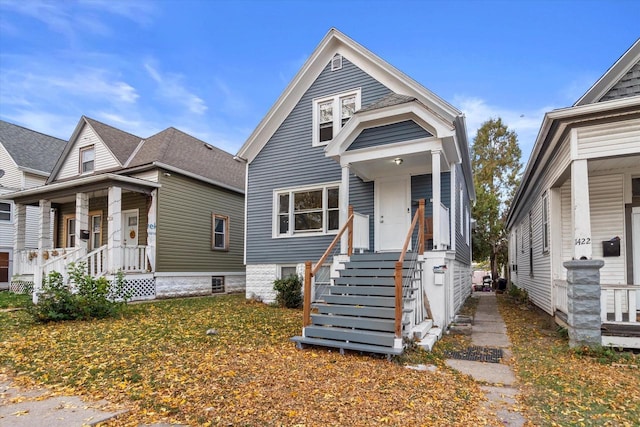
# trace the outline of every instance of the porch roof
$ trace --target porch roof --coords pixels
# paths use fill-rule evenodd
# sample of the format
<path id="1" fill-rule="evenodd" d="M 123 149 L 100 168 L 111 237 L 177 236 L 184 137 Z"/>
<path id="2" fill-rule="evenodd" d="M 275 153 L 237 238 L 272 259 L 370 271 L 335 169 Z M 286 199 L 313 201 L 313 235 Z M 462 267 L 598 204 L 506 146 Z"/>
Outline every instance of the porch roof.
<path id="1" fill-rule="evenodd" d="M 325 155 L 334 159 L 342 165 L 350 165 L 353 171 L 365 180 L 372 180 L 378 177 L 398 174 L 398 164 L 393 160 L 401 158 L 402 173 L 422 174 L 429 173 L 430 169 L 429 155 L 434 151 L 441 151 L 441 170 L 448 170 L 450 164 L 461 162 L 462 157 L 455 138 L 457 138 L 455 125 L 444 118 L 415 98 L 394 93 L 386 96 L 373 104 L 356 112 L 336 136 L 325 148 Z M 363 131 L 404 121 L 412 121 L 427 131 L 430 136 L 418 139 L 391 143 L 365 148 L 353 149 L 349 148 Z"/>
<path id="2" fill-rule="evenodd" d="M 112 186 L 116 186 L 134 191 L 146 193 L 150 193 L 153 189 L 161 187 L 161 184 L 138 178 L 110 173 L 89 176 L 69 181 L 54 183 L 3 195 L 4 199 L 14 200 L 14 202 L 24 204 L 35 204 L 42 199 L 50 199 L 62 197 L 90 191 L 102 190 Z"/>

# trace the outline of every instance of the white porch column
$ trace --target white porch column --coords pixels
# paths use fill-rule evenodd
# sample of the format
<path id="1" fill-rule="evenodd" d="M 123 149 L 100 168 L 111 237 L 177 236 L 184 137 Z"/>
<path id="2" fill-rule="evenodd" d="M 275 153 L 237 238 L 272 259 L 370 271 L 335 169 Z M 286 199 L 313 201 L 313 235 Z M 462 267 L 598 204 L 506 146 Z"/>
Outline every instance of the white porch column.
<path id="1" fill-rule="evenodd" d="M 348 217 L 349 195 L 349 189 L 350 169 L 349 164 L 342 166 L 341 185 L 340 191 L 339 212 L 339 220 L 340 226 L 346 223 Z M 345 255 L 348 251 L 348 236 L 345 232 L 341 238 L 341 248 L 340 253 Z"/>
<path id="2" fill-rule="evenodd" d="M 34 272 L 34 290 L 32 298 L 34 303 L 38 303 L 38 293 L 42 287 L 43 273 L 43 269 L 42 267 L 45 261 L 43 254 L 43 251 L 51 249 L 53 245 L 51 229 L 51 204 L 50 200 L 41 199 L 39 202 L 39 213 L 38 217 L 39 221 L 38 250 L 37 267 Z"/>
<path id="3" fill-rule="evenodd" d="M 14 249 L 16 252 L 21 251 L 25 249 L 26 237 L 26 215 L 27 209 L 26 205 L 16 203 L 14 209 Z M 14 260 L 16 259 L 16 255 L 14 255 Z"/>
<path id="4" fill-rule="evenodd" d="M 89 198 L 87 193 L 78 193 L 76 194 L 75 235 L 76 236 L 75 243 L 76 248 L 82 247 L 86 251 L 88 248 L 89 240 L 81 240 L 81 230 L 89 230 Z"/>
<path id="5" fill-rule="evenodd" d="M 440 159 L 441 153 L 440 151 L 431 151 L 432 161 L 432 200 L 433 234 L 433 250 L 441 249 L 440 222 L 441 220 L 440 215 L 441 193 Z"/>
<path id="6" fill-rule="evenodd" d="M 107 266 L 108 272 L 113 273 L 117 272 L 121 267 L 122 263 L 121 256 L 122 216 L 121 210 L 122 195 L 122 191 L 121 187 L 110 187 L 108 193 L 108 204 L 107 231 L 108 235 L 107 248 Z"/>
<path id="7" fill-rule="evenodd" d="M 573 226 L 573 260 L 592 259 L 592 241 L 590 221 L 589 185 L 588 178 L 588 165 L 586 159 L 572 161 L 571 168 L 571 195 Z"/>

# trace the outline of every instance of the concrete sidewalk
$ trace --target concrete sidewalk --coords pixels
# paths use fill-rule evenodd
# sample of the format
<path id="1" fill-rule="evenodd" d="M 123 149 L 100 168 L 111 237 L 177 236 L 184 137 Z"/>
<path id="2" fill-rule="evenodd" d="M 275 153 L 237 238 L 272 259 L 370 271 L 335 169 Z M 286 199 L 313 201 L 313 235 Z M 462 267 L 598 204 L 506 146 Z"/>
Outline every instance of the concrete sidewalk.
<path id="1" fill-rule="evenodd" d="M 511 356 L 509 339 L 506 333 L 506 326 L 498 310 L 495 292 L 475 292 L 472 297 L 480 299 L 473 321 L 471 335 L 472 345 L 486 349 L 502 349 L 502 360 L 498 363 L 491 363 L 469 360 L 447 359 L 447 365 L 473 378 L 482 384 L 481 389 L 485 392 L 488 407 L 495 410 L 503 425 L 518 427 L 523 426 L 527 420 L 520 413 L 515 410 L 516 398 L 518 393 L 517 382 L 515 375 L 509 364 Z"/>

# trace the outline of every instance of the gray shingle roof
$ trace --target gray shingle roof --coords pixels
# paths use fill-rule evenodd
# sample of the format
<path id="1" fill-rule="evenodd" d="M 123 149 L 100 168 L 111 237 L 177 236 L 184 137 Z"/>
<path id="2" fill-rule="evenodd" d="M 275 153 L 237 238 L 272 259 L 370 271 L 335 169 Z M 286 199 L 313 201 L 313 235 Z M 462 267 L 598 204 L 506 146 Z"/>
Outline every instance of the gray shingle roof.
<path id="1" fill-rule="evenodd" d="M 386 95 L 380 99 L 360 109 L 359 112 L 369 111 L 410 102 L 418 100 L 415 97 L 407 96 L 394 93 L 389 93 L 391 94 Z"/>
<path id="2" fill-rule="evenodd" d="M 61 139 L 47 135 L 4 121 L 0 120 L 0 142 L 5 148 L 18 166 L 48 173 L 50 173 L 63 150 L 67 142 Z"/>
<path id="3" fill-rule="evenodd" d="M 245 165 L 233 159 L 233 155 L 200 140 L 177 129 L 170 127 L 145 140 L 143 144 L 128 166 L 133 167 L 158 162 L 190 172 L 208 179 L 244 191 Z"/>
<path id="4" fill-rule="evenodd" d="M 124 165 L 131 155 L 142 139 L 139 137 L 85 116 L 86 120 L 115 156 L 120 163 Z"/>

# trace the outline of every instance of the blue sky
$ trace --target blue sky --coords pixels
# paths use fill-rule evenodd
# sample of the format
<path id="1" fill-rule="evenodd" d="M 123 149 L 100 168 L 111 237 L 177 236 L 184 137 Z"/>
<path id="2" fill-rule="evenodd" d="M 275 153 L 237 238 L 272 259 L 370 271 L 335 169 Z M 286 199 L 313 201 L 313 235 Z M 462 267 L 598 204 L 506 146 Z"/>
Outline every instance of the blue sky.
<path id="1" fill-rule="evenodd" d="M 499 116 L 518 134 L 524 160 L 528 157 L 545 111 L 572 105 L 640 36 L 640 2 L 631 0 L 587 1 L 316 1 L 92 0 L 72 1 L 0 0 L 0 118 L 67 140 L 83 114 L 145 138 L 171 125 L 235 154 L 331 26 L 335 27 L 466 113 L 470 142 L 482 121 Z"/>

